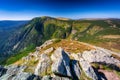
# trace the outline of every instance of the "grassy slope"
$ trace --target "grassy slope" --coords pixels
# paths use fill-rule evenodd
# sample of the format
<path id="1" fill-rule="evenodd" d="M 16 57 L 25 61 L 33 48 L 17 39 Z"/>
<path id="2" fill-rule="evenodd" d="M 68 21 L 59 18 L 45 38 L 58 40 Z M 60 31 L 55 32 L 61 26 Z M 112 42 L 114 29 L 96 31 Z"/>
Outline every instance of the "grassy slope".
<path id="1" fill-rule="evenodd" d="M 119 46 L 120 40 L 120 39 L 105 39 L 101 38 L 101 36 L 108 35 L 120 35 L 120 29 L 119 31 L 120 24 L 116 24 L 119 22 L 117 20 L 117 23 L 114 19 L 113 23 L 117 25 L 116 27 L 111 27 L 112 25 L 107 22 L 105 21 L 107 20 L 81 20 L 83 21 L 75 20 L 61 20 L 53 18 L 47 17 L 42 17 L 40 18 L 36 18 L 29 22 L 29 24 L 24 27 L 21 28 L 21 33 L 23 34 L 20 34 L 22 38 L 19 47 L 15 50 L 22 50 L 22 54 L 12 55 L 14 56 L 6 60 L 7 61 L 6 64 L 9 64 L 16 61 L 22 57 L 28 54 L 32 49 L 30 50 L 28 49 L 27 51 L 27 46 L 29 46 L 33 45 L 35 49 L 35 47 L 40 45 L 45 41 L 49 39 L 55 38 L 64 39 L 73 39 L 80 41 L 85 42 L 99 46 L 113 50 L 119 51 L 120 49 L 120 44 Z M 24 38 L 22 37 L 25 36 Z M 66 46 L 68 46 L 67 44 Z M 24 49 L 26 50 L 23 50 Z"/>
<path id="2" fill-rule="evenodd" d="M 108 35 L 120 35 L 120 31 L 119 27 L 120 25 L 118 25 L 115 27 L 110 27 L 113 26 L 109 24 L 103 20 L 98 20 L 96 21 L 81 21 L 81 23 L 85 22 L 89 23 L 88 22 L 91 24 L 88 28 L 89 29 L 80 33 L 78 33 L 73 37 L 77 37 L 77 40 L 85 42 L 99 46 L 110 49 L 112 50 L 113 48 L 119 50 L 120 48 L 120 44 L 119 46 L 120 39 L 107 39 L 101 38 L 101 36 Z M 104 46 L 105 43 L 107 46 Z M 110 42 L 111 45 L 109 45 Z M 80 35 L 82 36 L 79 36 Z"/>

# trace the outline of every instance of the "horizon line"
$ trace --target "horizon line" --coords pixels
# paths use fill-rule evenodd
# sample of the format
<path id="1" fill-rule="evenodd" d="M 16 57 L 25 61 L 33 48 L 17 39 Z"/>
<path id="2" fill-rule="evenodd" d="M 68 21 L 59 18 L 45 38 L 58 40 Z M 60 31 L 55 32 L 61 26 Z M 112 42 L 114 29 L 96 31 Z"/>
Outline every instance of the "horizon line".
<path id="1" fill-rule="evenodd" d="M 74 20 L 88 20 L 101 19 L 120 19 L 120 18 L 112 17 L 103 17 L 99 18 L 101 17 L 96 17 L 95 18 L 93 17 L 94 18 L 90 17 L 86 18 L 88 17 L 82 18 L 78 17 L 80 18 L 75 18 L 63 17 L 59 17 L 47 16 L 36 16 L 38 17 L 34 17 L 29 19 L 8 19 L 10 18 L 6 19 L 0 19 L 0 21 L 27 21 L 31 20 L 35 18 L 45 17 L 58 18 L 64 18 Z"/>

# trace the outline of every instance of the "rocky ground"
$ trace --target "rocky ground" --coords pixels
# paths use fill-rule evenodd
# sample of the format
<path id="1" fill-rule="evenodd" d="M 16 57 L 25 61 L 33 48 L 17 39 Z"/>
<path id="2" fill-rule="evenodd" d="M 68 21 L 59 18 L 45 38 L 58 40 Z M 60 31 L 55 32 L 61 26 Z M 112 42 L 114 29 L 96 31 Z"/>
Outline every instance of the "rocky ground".
<path id="1" fill-rule="evenodd" d="M 37 47 L 35 52 L 29 54 L 28 56 L 24 57 L 13 64 L 12 65 L 4 66 L 0 66 L 0 80 L 120 80 L 120 61 L 118 58 L 120 57 L 119 54 L 99 47 L 93 46 L 89 44 L 84 43 L 75 41 L 69 41 L 65 40 L 59 41 L 53 40 L 49 40 L 39 47 Z M 118 57 L 116 57 L 112 55 L 116 55 Z M 76 44 L 76 48 L 75 46 Z"/>

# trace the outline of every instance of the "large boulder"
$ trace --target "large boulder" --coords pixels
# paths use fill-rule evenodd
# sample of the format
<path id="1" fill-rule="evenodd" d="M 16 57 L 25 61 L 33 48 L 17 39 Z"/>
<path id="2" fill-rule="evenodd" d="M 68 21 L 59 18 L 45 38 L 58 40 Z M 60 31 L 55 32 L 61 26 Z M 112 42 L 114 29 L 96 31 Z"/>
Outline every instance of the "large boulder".
<path id="1" fill-rule="evenodd" d="M 51 70 L 51 66 L 50 68 L 51 64 L 51 61 L 47 54 L 41 54 L 41 56 L 38 64 L 36 68 L 34 73 L 37 75 L 41 75 L 42 76 L 50 72 Z"/>
<path id="2" fill-rule="evenodd" d="M 88 63 L 90 62 L 88 62 L 82 58 L 80 58 L 79 62 L 80 60 L 80 64 L 82 68 L 82 69 L 86 75 L 90 78 L 94 80 L 98 80 L 98 77 L 95 72 L 91 65 Z"/>
<path id="3" fill-rule="evenodd" d="M 54 53 L 55 54 L 52 54 L 51 58 L 53 62 L 52 67 L 52 72 L 57 75 L 63 76 L 72 77 L 72 76 L 70 68 L 70 59 L 68 55 L 66 54 L 62 48 L 58 48 Z"/>
<path id="4" fill-rule="evenodd" d="M 81 71 L 80 68 L 78 61 L 74 60 L 71 60 L 71 72 L 73 76 L 74 80 L 80 80 L 80 78 L 81 72 L 79 71 Z"/>
<path id="5" fill-rule="evenodd" d="M 116 59 L 111 56 L 112 54 L 104 49 L 99 48 L 95 50 L 87 51 L 83 52 L 82 57 L 87 61 L 90 63 L 95 62 L 99 63 L 112 64 L 118 66 L 116 65 L 120 65 L 120 61 Z M 89 57 L 88 58 L 88 56 L 89 56 Z"/>

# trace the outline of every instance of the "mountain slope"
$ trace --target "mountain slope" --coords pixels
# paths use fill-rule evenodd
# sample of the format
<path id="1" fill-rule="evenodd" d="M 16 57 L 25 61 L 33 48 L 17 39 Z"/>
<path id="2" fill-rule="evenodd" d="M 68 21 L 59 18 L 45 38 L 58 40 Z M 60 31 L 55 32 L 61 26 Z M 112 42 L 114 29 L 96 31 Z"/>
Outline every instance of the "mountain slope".
<path id="1" fill-rule="evenodd" d="M 52 38 L 52 36 L 56 29 L 60 31 L 60 28 L 62 31 L 63 27 L 58 27 L 54 24 L 49 23 L 47 24 L 48 23 L 44 21 L 50 20 L 49 21 L 53 19 L 49 17 L 47 18 L 41 17 L 43 18 L 36 18 L 30 21 L 26 26 L 22 27 L 17 31 L 15 31 L 15 33 L 11 36 L 13 37 L 9 37 L 8 41 L 6 43 L 3 47 L 2 52 L 6 54 L 7 56 L 8 54 L 6 53 L 11 53 L 20 51 L 21 50 L 25 49 L 29 46 L 30 48 L 30 46 L 36 48 L 34 47 L 41 44 L 46 40 Z M 59 37 L 65 38 L 64 33 L 63 33 L 59 36 L 58 34 L 60 33 L 56 33 L 56 35 L 54 36 Z M 54 28 L 51 28 L 52 27 Z"/>
<path id="2" fill-rule="evenodd" d="M 1 43 L 0 48 L 0 55 L 1 55 L 3 47 L 4 43 L 5 44 L 9 37 L 10 35 L 12 38 L 12 34 L 14 33 L 14 31 L 18 30 L 21 26 L 25 26 L 25 23 L 26 25 L 28 21 L 0 21 L 0 45 Z M 2 53 L 2 55 L 3 55 L 3 54 Z"/>
<path id="3" fill-rule="evenodd" d="M 14 33 L 12 36 L 10 36 L 2 48 L 1 53 L 5 55 L 6 56 L 8 56 L 8 54 L 17 53 L 21 51 L 23 51 L 27 49 L 31 50 L 35 48 L 37 46 L 41 45 L 44 41 L 55 38 L 62 39 L 71 39 L 85 42 L 93 44 L 99 46 L 107 48 L 112 50 L 117 51 L 119 52 L 120 46 L 118 43 L 120 42 L 119 35 L 120 37 L 120 26 L 119 22 L 120 20 L 116 19 L 91 20 L 63 20 L 55 18 L 49 17 L 38 17 L 33 19 L 26 25 L 22 27 L 16 31 Z M 110 37 L 106 38 L 104 37 L 106 36 L 111 36 L 109 35 L 114 36 L 119 36 L 115 38 Z M 105 46 L 103 45 L 106 44 Z"/>

